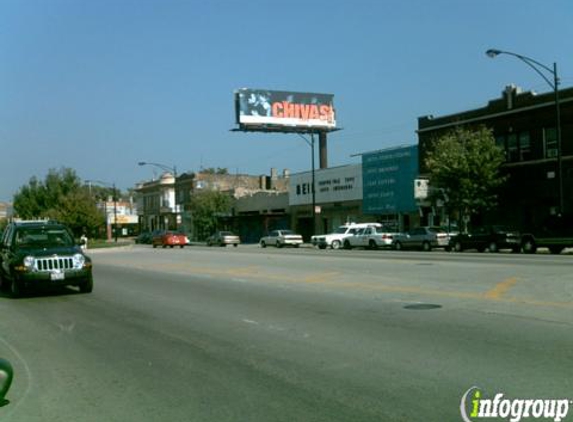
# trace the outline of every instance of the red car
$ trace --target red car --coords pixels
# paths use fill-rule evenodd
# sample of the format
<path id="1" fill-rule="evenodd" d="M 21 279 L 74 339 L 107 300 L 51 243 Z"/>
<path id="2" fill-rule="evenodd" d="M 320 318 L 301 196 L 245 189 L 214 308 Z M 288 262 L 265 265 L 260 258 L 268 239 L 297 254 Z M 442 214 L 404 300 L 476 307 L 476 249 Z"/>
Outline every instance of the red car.
<path id="1" fill-rule="evenodd" d="M 168 246 L 172 248 L 175 246 L 180 246 L 178 247 L 183 248 L 188 242 L 187 236 L 184 235 L 184 234 L 171 231 L 166 231 L 160 233 L 153 237 L 152 242 L 153 249 L 161 245 L 164 249 Z"/>

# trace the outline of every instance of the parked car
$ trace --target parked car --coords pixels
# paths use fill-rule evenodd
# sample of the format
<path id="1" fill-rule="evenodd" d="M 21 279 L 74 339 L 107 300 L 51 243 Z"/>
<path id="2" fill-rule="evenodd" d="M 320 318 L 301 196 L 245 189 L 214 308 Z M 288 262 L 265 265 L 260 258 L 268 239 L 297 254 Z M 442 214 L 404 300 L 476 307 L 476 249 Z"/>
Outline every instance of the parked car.
<path id="1" fill-rule="evenodd" d="M 411 230 L 406 233 L 399 233 L 394 236 L 393 241 L 393 248 L 397 250 L 408 249 L 420 249 L 424 251 L 429 251 L 435 248 L 447 248 L 449 243 L 449 235 L 442 229 L 438 227 L 419 227 Z"/>
<path id="2" fill-rule="evenodd" d="M 269 235 L 261 238 L 260 241 L 260 246 L 264 248 L 268 245 L 273 246 L 280 248 L 284 246 L 288 246 L 299 247 L 303 243 L 303 239 L 301 235 L 297 234 L 290 230 L 274 230 L 269 233 Z"/>
<path id="3" fill-rule="evenodd" d="M 207 240 L 207 246 L 215 246 L 215 245 L 223 247 L 227 245 L 232 245 L 236 248 L 240 243 L 240 237 L 236 235 L 229 231 L 218 231 L 210 236 Z"/>
<path id="4" fill-rule="evenodd" d="M 142 232 L 144 233 L 140 233 L 135 239 L 135 243 L 138 244 L 152 244 L 153 234 L 149 232 Z"/>
<path id="5" fill-rule="evenodd" d="M 10 222 L 0 240 L 0 279 L 2 283 L 2 288 L 9 288 L 13 297 L 17 297 L 24 293 L 28 288 L 37 287 L 47 287 L 71 285 L 79 287 L 81 293 L 90 293 L 93 289 L 92 264 L 91 259 L 85 254 L 67 226 L 60 223 L 45 221 Z"/>
<path id="6" fill-rule="evenodd" d="M 172 247 L 178 246 L 181 248 L 188 244 L 188 240 L 187 236 L 181 233 L 176 232 L 172 231 L 163 231 L 165 232 L 160 232 L 155 235 L 152 240 L 152 245 L 154 249 L 158 246 L 162 246 L 164 248 L 169 247 L 174 248 Z"/>
<path id="7" fill-rule="evenodd" d="M 467 249 L 475 249 L 480 252 L 487 250 L 491 252 L 497 252 L 501 249 L 510 249 L 514 252 L 519 252 L 521 248 L 521 237 L 519 232 L 508 227 L 497 225 L 477 227 L 466 233 L 461 233 L 455 236 L 450 239 L 450 247 L 453 251 L 460 252 Z"/>
<path id="8" fill-rule="evenodd" d="M 521 246 L 524 253 L 535 253 L 539 247 L 545 247 L 549 249 L 550 253 L 555 254 L 559 254 L 566 248 L 573 248 L 573 226 L 571 223 L 573 217 L 572 213 L 567 215 L 559 215 L 549 216 L 541 225 L 541 227 L 528 227 L 522 235 L 521 242 Z"/>
<path id="9" fill-rule="evenodd" d="M 359 230 L 358 232 L 351 236 L 345 237 L 343 245 L 345 249 L 360 248 L 376 249 L 379 248 L 388 248 L 392 246 L 394 236 L 398 233 L 385 226 L 380 227 L 376 226 L 371 226 Z"/>
<path id="10" fill-rule="evenodd" d="M 346 238 L 355 234 L 361 229 L 373 226 L 374 227 L 382 227 L 381 223 L 350 223 L 338 227 L 338 229 L 332 233 L 323 235 L 316 235 L 311 237 L 311 243 L 321 249 L 329 247 L 333 249 L 338 249 L 342 247 Z"/>

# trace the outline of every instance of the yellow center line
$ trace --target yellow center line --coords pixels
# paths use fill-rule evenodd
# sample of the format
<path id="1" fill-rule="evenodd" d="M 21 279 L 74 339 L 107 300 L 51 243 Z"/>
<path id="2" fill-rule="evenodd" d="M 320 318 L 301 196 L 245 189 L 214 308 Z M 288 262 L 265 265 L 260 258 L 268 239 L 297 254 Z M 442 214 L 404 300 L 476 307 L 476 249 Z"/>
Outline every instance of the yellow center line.
<path id="1" fill-rule="evenodd" d="M 508 278 L 503 281 L 499 283 L 491 289 L 484 293 L 484 297 L 488 299 L 497 300 L 501 299 L 517 282 L 517 278 L 513 277 L 512 278 Z"/>

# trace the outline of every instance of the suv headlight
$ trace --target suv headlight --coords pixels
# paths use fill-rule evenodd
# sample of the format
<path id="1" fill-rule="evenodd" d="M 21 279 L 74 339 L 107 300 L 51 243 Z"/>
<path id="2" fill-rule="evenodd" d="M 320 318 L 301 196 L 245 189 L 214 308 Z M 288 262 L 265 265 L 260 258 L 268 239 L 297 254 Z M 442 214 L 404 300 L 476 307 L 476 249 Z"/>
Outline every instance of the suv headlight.
<path id="1" fill-rule="evenodd" d="M 85 259 L 84 255 L 80 254 L 76 254 L 71 258 L 73 259 L 73 263 L 75 268 L 81 268 L 83 267 L 85 263 Z"/>
<path id="2" fill-rule="evenodd" d="M 23 259 L 23 263 L 24 267 L 28 270 L 31 270 L 34 266 L 35 259 L 31 256 L 27 256 Z"/>

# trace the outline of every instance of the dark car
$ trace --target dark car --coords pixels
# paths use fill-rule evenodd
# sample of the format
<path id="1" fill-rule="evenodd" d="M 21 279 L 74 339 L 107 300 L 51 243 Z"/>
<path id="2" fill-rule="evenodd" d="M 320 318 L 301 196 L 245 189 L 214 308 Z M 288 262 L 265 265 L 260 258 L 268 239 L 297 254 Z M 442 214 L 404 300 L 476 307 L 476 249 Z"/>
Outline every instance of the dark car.
<path id="1" fill-rule="evenodd" d="M 153 234 L 149 232 L 143 232 L 145 233 L 140 233 L 135 239 L 135 243 L 138 244 L 151 244 L 152 242 Z"/>
<path id="2" fill-rule="evenodd" d="M 519 252 L 521 248 L 521 240 L 519 232 L 508 227 L 497 225 L 492 225 L 473 229 L 466 233 L 461 233 L 451 238 L 450 243 L 450 247 L 453 251 L 460 252 L 467 249 L 475 249 L 480 252 L 487 250 L 491 252 L 497 252 L 502 249 L 510 249 L 514 252 Z"/>
<path id="3" fill-rule="evenodd" d="M 93 290 L 92 263 L 90 258 L 84 254 L 80 246 L 76 243 L 70 230 L 63 224 L 45 221 L 35 221 L 33 222 L 15 222 L 8 225 L 0 240 L 0 279 L 2 283 L 2 288 L 8 288 L 14 297 L 20 296 L 27 288 L 62 286 L 69 285 L 78 286 L 81 292 L 88 293 Z"/>

